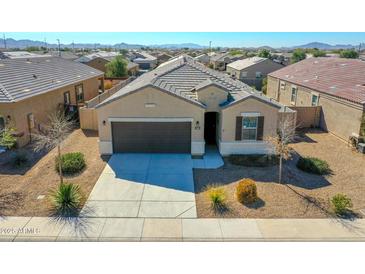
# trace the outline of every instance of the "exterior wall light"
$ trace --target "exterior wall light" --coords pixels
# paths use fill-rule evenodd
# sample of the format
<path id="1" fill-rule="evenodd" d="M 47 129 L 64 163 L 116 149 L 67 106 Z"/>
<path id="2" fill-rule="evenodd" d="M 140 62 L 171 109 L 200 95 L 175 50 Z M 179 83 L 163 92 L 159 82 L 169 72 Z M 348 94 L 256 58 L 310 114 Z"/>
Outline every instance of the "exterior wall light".
<path id="1" fill-rule="evenodd" d="M 106 124 L 106 121 L 104 120 L 103 119 L 102 123 L 105 127 Z"/>
<path id="2" fill-rule="evenodd" d="M 196 121 L 195 126 L 195 130 L 200 130 L 200 125 L 199 121 Z"/>

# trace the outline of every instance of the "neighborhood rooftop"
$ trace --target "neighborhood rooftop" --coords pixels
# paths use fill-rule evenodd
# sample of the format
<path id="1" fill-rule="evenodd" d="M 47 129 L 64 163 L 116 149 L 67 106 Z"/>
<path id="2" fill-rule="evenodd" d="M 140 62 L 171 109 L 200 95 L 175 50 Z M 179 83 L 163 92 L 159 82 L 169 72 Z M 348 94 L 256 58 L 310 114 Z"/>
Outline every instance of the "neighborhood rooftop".
<path id="1" fill-rule="evenodd" d="M 103 72 L 82 64 L 72 61 L 54 57 L 47 58 L 20 59 L 8 59 L 0 60 L 0 103 L 10 103 L 15 102 L 37 95 L 65 86 L 69 85 L 91 78 L 103 75 Z"/>
<path id="2" fill-rule="evenodd" d="M 365 62 L 357 59 L 331 58 L 321 57 L 323 58 L 310 58 L 271 73 L 269 75 L 283 80 L 340 98 L 353 102 L 365 105 Z"/>
<path id="3" fill-rule="evenodd" d="M 241 70 L 249 67 L 256 64 L 264 61 L 268 59 L 267 58 L 257 57 L 250 57 L 252 58 L 241 59 L 243 60 L 238 60 L 227 65 L 230 67 L 237 70 Z"/>
<path id="4" fill-rule="evenodd" d="M 191 57 L 187 55 L 182 55 L 164 63 L 154 70 L 144 74 L 120 90 L 112 96 L 100 104 L 99 107 L 122 96 L 146 86 L 151 86 L 159 88 L 197 104 L 204 106 L 197 98 L 196 90 L 207 84 L 207 83 L 222 87 L 230 93 L 230 99 L 226 104 L 228 105 L 250 96 L 253 96 L 259 99 L 275 105 L 280 108 L 284 106 L 276 102 L 275 102 L 264 96 L 259 92 L 238 80 L 235 80 L 223 73 L 208 68 L 202 64 L 196 61 Z"/>

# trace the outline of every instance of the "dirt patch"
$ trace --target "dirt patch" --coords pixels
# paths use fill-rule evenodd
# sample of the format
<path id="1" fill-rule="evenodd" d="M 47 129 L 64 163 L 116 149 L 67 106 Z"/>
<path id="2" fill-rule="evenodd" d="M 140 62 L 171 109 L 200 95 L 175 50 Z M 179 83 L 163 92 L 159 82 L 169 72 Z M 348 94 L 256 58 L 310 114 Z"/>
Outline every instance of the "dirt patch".
<path id="1" fill-rule="evenodd" d="M 22 150 L 28 153 L 31 157 L 31 161 L 28 166 L 20 169 L 13 168 L 9 163 L 9 159 L 2 160 L 0 164 L 0 216 L 48 216 L 50 208 L 49 196 L 49 192 L 57 187 L 59 183 L 59 178 L 58 174 L 55 170 L 54 161 L 56 154 L 56 148 L 49 152 L 36 153 L 32 152 L 31 147 L 27 147 Z M 106 164 L 106 159 L 100 157 L 97 144 L 98 138 L 97 133 L 92 131 L 85 131 L 78 129 L 71 133 L 65 141 L 63 145 L 63 153 L 70 152 L 82 152 L 85 156 L 87 166 L 85 170 L 76 176 L 69 177 L 65 177 L 65 181 L 80 185 L 81 190 L 86 200 L 90 193 Z M 41 195 L 45 195 L 44 199 L 36 199 Z"/>
<path id="2" fill-rule="evenodd" d="M 344 193 L 352 199 L 355 212 L 365 208 L 365 156 L 353 151 L 342 141 L 330 134 L 317 131 L 311 131 L 302 134 L 292 146 L 296 152 L 292 160 L 286 162 L 284 166 L 284 184 L 276 183 L 278 176 L 278 166 L 264 167 L 245 167 L 232 165 L 225 158 L 225 165 L 221 168 L 212 170 L 194 169 L 194 175 L 196 194 L 196 200 L 198 217 L 234 217 L 257 218 L 326 218 L 332 215 L 329 200 L 332 196 L 338 193 Z M 260 199 L 254 205 L 247 207 L 236 201 L 234 197 L 235 187 L 238 180 L 244 178 L 253 178 L 257 183 L 258 192 Z M 334 173 L 325 177 L 306 173 L 296 168 L 295 164 L 299 156 L 311 156 L 326 160 Z M 226 189 L 228 209 L 223 212 L 215 212 L 211 207 L 205 192 L 205 187 L 210 184 L 216 184 L 221 185 Z"/>

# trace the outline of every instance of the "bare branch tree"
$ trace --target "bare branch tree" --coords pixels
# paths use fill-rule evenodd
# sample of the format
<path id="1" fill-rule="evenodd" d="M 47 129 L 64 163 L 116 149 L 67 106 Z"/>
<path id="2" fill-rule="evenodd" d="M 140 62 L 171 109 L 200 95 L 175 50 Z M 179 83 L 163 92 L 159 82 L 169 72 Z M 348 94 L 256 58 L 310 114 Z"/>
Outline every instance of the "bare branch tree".
<path id="1" fill-rule="evenodd" d="M 296 128 L 296 120 L 295 115 L 282 115 L 280 119 L 277 131 L 277 135 L 269 137 L 268 140 L 273 146 L 275 150 L 279 157 L 279 183 L 282 183 L 282 166 L 283 160 L 287 160 L 291 158 L 293 150 L 290 146 L 289 148 L 289 143 L 292 142 L 296 134 L 295 132 Z"/>
<path id="2" fill-rule="evenodd" d="M 58 160 L 58 167 L 60 179 L 60 183 L 63 184 L 62 162 L 61 159 L 62 155 L 61 152 L 61 148 L 62 142 L 66 139 L 68 135 L 72 130 L 75 124 L 65 116 L 63 112 L 57 111 L 58 112 L 51 113 L 48 117 L 48 123 L 41 132 L 33 134 L 34 146 L 34 151 L 39 151 L 43 149 L 52 149 L 57 146 Z"/>

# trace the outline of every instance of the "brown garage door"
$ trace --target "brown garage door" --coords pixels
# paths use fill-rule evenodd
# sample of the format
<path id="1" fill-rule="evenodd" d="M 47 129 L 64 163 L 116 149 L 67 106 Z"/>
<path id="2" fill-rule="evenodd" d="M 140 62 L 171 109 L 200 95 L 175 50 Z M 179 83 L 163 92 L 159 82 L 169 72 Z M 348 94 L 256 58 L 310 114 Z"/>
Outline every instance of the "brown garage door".
<path id="1" fill-rule="evenodd" d="M 124 152 L 153 153 L 191 153 L 191 122 L 112 122 L 113 153 Z"/>

